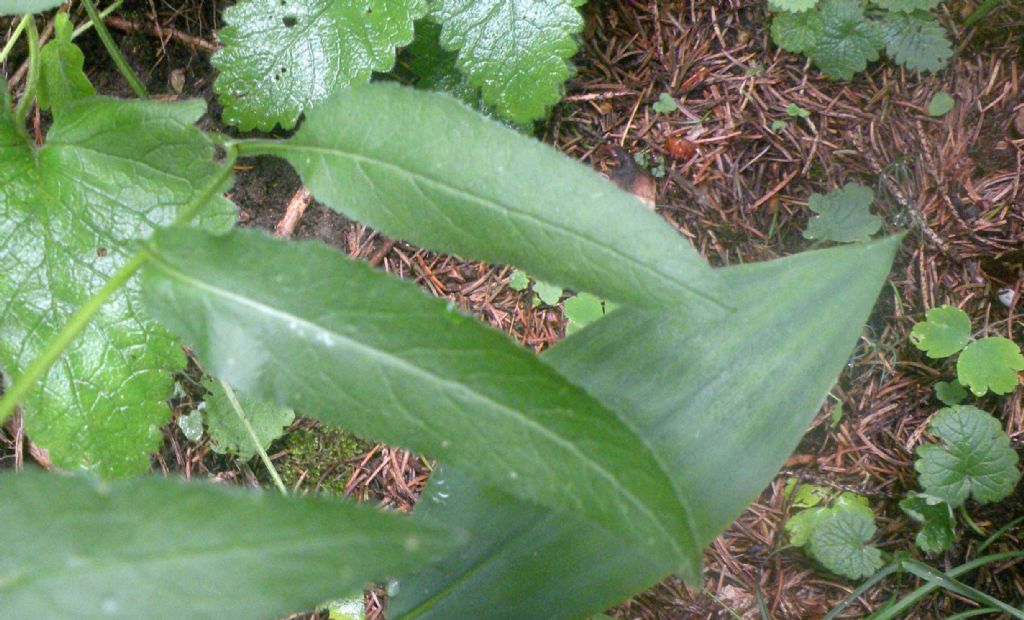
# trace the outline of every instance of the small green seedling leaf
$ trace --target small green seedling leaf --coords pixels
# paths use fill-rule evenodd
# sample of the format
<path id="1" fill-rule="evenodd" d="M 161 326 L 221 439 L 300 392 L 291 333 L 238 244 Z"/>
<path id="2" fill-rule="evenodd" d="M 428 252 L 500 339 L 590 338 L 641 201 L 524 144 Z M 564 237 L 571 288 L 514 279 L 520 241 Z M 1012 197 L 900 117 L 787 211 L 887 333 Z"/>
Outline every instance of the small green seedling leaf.
<path id="1" fill-rule="evenodd" d="M 1018 384 L 1017 371 L 1024 370 L 1024 358 L 1021 354 L 1019 346 L 1006 338 L 998 337 L 989 337 L 971 343 L 961 353 L 957 362 L 958 380 L 969 388 L 975 396 L 982 396 L 989 390 L 996 394 L 1003 395 L 1012 392 Z"/>
<path id="2" fill-rule="evenodd" d="M 786 109 L 787 115 L 794 119 L 801 118 L 809 118 L 811 114 L 810 111 L 794 103 L 789 103 Z"/>
<path id="3" fill-rule="evenodd" d="M 814 8 L 817 4 L 818 0 L 769 0 L 768 4 L 770 11 L 797 13 L 804 12 Z"/>
<path id="4" fill-rule="evenodd" d="M 819 9 L 821 25 L 814 42 L 807 48 L 807 54 L 825 75 L 833 79 L 850 80 L 857 73 L 866 69 L 867 63 L 879 59 L 879 50 L 886 44 L 886 31 L 880 24 L 865 17 L 863 5 L 857 0 L 824 0 Z"/>
<path id="5" fill-rule="evenodd" d="M 818 523 L 810 539 L 809 553 L 827 569 L 837 574 L 853 579 L 865 578 L 875 573 L 882 565 L 881 553 L 879 549 L 866 544 L 877 530 L 872 517 L 856 511 L 831 512 Z"/>
<path id="6" fill-rule="evenodd" d="M 938 6 L 940 0 L 872 0 L 872 3 L 887 10 L 908 13 L 912 13 L 918 11 L 927 11 L 933 9 Z"/>
<path id="7" fill-rule="evenodd" d="M 178 418 L 177 423 L 179 428 L 186 437 L 188 439 L 193 442 L 197 442 L 201 441 L 204 433 L 203 420 L 202 412 L 197 410 Z"/>
<path id="8" fill-rule="evenodd" d="M 945 67 L 953 52 L 952 47 L 945 30 L 930 14 L 923 12 L 913 13 L 891 13 L 885 17 L 885 33 L 887 53 L 892 60 L 903 65 L 908 69 L 935 72 Z"/>
<path id="9" fill-rule="evenodd" d="M 678 105 L 672 96 L 666 92 L 660 94 L 658 101 L 652 104 L 652 109 L 656 112 L 662 114 L 667 114 L 678 110 Z"/>
<path id="10" fill-rule="evenodd" d="M 1010 447 L 1009 439 L 996 418 L 977 408 L 970 406 L 956 406 L 941 410 L 932 420 L 928 430 L 942 441 L 942 445 L 923 445 L 918 447 L 915 468 L 926 494 L 956 507 L 972 496 L 977 501 L 984 503 L 999 501 L 1011 494 L 1021 475 L 1017 468 L 1018 454 Z"/>
<path id="11" fill-rule="evenodd" d="M 772 121 L 770 127 L 773 132 L 777 133 L 785 129 L 788 125 L 788 121 L 779 119 L 777 119 Z"/>
<path id="12" fill-rule="evenodd" d="M 781 13 L 773 18 L 771 28 L 772 38 L 776 45 L 785 50 L 795 53 L 806 53 L 813 48 L 824 28 L 821 16 L 817 10 L 807 10 L 799 13 Z"/>
<path id="13" fill-rule="evenodd" d="M 954 519 L 951 507 L 946 502 L 912 492 L 900 502 L 901 509 L 910 517 L 922 525 L 922 529 L 916 535 L 915 542 L 918 547 L 927 553 L 939 553 L 949 548 L 955 539 Z"/>
<path id="14" fill-rule="evenodd" d="M 874 197 L 872 189 L 853 183 L 849 183 L 841 189 L 833 191 L 826 195 L 812 194 L 809 200 L 809 206 L 817 215 L 811 218 L 804 233 L 804 237 L 810 239 L 844 242 L 866 241 L 881 228 L 882 223 L 881 218 L 870 213 L 869 209 Z"/>
<path id="15" fill-rule="evenodd" d="M 970 320 L 967 314 L 958 308 L 948 305 L 937 307 L 926 311 L 926 321 L 915 324 L 910 335 L 911 342 L 929 357 L 935 359 L 947 357 L 957 353 L 967 345 L 970 339 L 971 329 Z"/>
<path id="16" fill-rule="evenodd" d="M 794 546 L 801 547 L 807 544 L 818 525 L 829 513 L 828 508 L 822 507 L 816 507 L 809 509 L 800 511 L 789 518 L 786 522 L 784 526 L 790 541 Z"/>
<path id="17" fill-rule="evenodd" d="M 536 296 L 534 303 L 535 307 L 541 303 L 550 306 L 554 306 L 559 302 L 563 291 L 562 287 L 538 280 L 535 280 L 532 289 Z"/>
<path id="18" fill-rule="evenodd" d="M 234 409 L 221 383 L 214 380 L 203 380 L 203 387 L 209 391 L 202 409 L 209 434 L 213 441 L 212 449 L 219 454 L 233 454 L 246 461 L 256 455 L 257 449 L 248 430 Z M 237 393 L 238 400 L 262 448 L 266 450 L 272 442 L 282 436 L 286 427 L 294 420 L 295 415 L 292 409 L 248 397 L 241 393 Z"/>
<path id="19" fill-rule="evenodd" d="M 842 493 L 833 500 L 830 506 L 818 506 L 820 502 L 828 499 L 830 494 L 829 490 L 823 487 L 812 485 L 801 485 L 796 490 L 793 503 L 793 507 L 798 507 L 802 504 L 809 505 L 807 509 L 798 512 L 789 518 L 784 526 L 792 544 L 796 546 L 803 546 L 808 542 L 818 526 L 831 515 L 838 513 L 855 513 L 864 516 L 872 521 L 874 516 L 867 499 L 854 493 L 846 492 Z"/>
<path id="20" fill-rule="evenodd" d="M 517 291 L 523 291 L 529 288 L 529 279 L 525 272 L 518 270 L 514 270 L 509 277 L 508 285 L 510 289 Z"/>
<path id="21" fill-rule="evenodd" d="M 949 94 L 944 91 L 940 91 L 933 96 L 928 105 L 927 110 L 928 115 L 934 117 L 942 117 L 952 110 L 955 105 L 955 101 Z"/>
<path id="22" fill-rule="evenodd" d="M 597 297 L 588 293 L 580 293 L 564 301 L 563 309 L 568 321 L 566 335 L 570 335 L 582 329 L 587 325 L 599 319 L 606 314 L 614 310 L 616 306 L 611 302 L 604 301 Z"/>
<path id="23" fill-rule="evenodd" d="M 91 96 L 96 92 L 83 70 L 84 56 L 80 48 L 72 42 L 73 27 L 66 13 L 61 12 L 56 15 L 54 25 L 53 37 L 40 51 L 41 72 L 37 97 L 41 109 L 52 109 L 54 114 L 58 114 L 72 101 Z"/>
<path id="24" fill-rule="evenodd" d="M 801 509 L 810 508 L 818 505 L 831 497 L 831 491 L 827 488 L 816 485 L 806 484 L 801 484 L 795 488 L 792 498 L 792 507 Z"/>
<path id="25" fill-rule="evenodd" d="M 935 384 L 935 391 L 937 399 L 941 402 L 949 406 L 954 406 L 962 403 L 967 396 L 967 391 L 957 380 L 949 382 L 940 381 Z"/>

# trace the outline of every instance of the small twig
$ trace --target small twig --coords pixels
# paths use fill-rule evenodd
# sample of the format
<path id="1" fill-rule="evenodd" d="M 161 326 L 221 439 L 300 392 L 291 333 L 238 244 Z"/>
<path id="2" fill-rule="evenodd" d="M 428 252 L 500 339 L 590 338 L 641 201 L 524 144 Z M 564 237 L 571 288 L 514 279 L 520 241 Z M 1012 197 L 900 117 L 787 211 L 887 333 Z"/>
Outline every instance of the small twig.
<path id="1" fill-rule="evenodd" d="M 159 25 L 154 22 L 144 24 L 117 16 L 106 17 L 105 23 L 113 28 L 128 33 L 136 33 L 144 31 L 159 38 L 163 41 L 167 39 L 176 41 L 196 50 L 211 54 L 219 49 L 218 45 L 178 30 Z"/>
<path id="2" fill-rule="evenodd" d="M 304 213 L 313 198 L 310 193 L 305 187 L 300 187 L 293 195 L 288 204 L 284 215 L 280 221 L 275 225 L 275 236 L 286 238 L 290 237 L 299 223 Z"/>
<path id="3" fill-rule="evenodd" d="M 397 242 L 395 239 L 387 239 L 371 256 L 368 260 L 368 264 L 374 267 L 378 266 L 389 252 L 393 249 Z"/>

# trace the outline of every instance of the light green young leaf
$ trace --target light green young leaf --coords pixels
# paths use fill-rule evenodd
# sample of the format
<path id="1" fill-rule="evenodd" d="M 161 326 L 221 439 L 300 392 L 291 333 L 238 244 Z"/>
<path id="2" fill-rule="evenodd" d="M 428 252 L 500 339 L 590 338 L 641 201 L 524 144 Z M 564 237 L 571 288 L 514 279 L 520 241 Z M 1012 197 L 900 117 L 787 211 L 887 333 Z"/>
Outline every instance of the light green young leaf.
<path id="1" fill-rule="evenodd" d="M 215 151 L 209 139 L 191 125 L 206 111 L 203 101 L 173 103 L 92 98 L 70 103 L 56 119 L 42 148 L 28 143 L 3 114 L 0 119 L 0 285 L 5 310 L 0 338 L 0 367 L 13 382 L 66 323 L 74 310 L 99 289 L 135 250 L 133 240 L 146 237 L 154 227 L 171 223 L 181 208 L 226 170 L 211 160 Z M 173 390 L 172 374 L 186 363 L 177 341 L 147 317 L 139 302 L 137 281 L 133 280 L 115 294 L 22 404 L 27 432 L 61 468 L 87 468 L 105 477 L 126 476 L 150 469 L 149 455 L 161 442 L 160 427 L 171 418 L 166 402 Z M 224 230 L 234 222 L 234 206 L 219 196 L 205 208 L 205 222 L 211 229 Z"/>
<path id="2" fill-rule="evenodd" d="M 630 194 L 622 191 L 591 169 L 534 140 L 480 116 L 449 96 L 386 84 L 372 84 L 345 89 L 308 114 L 300 130 L 288 141 L 241 142 L 242 154 L 266 153 L 284 157 L 298 170 L 306 187 L 323 203 L 394 238 L 400 238 L 434 250 L 493 263 L 515 265 L 536 278 L 642 307 L 671 307 L 694 314 L 729 314 L 718 298 L 724 294 L 711 269 L 684 239 Z"/>
<path id="3" fill-rule="evenodd" d="M 906 13 L 912 13 L 918 11 L 927 11 L 936 8 L 939 4 L 941 0 L 871 0 L 873 4 L 877 5 L 890 11 L 896 11 Z"/>
<path id="4" fill-rule="evenodd" d="M 869 209 L 874 198 L 873 192 L 870 188 L 854 183 L 848 183 L 841 189 L 835 190 L 825 195 L 812 194 L 809 200 L 809 208 L 818 214 L 810 219 L 804 234 L 804 238 L 840 242 L 865 241 L 880 229 L 882 224 L 881 218 L 870 213 Z"/>
<path id="5" fill-rule="evenodd" d="M 953 52 L 952 46 L 943 27 L 930 14 L 922 12 L 913 13 L 891 13 L 885 17 L 885 33 L 887 54 L 896 62 L 904 65 L 907 69 L 936 72 L 945 67 Z"/>
<path id="6" fill-rule="evenodd" d="M 982 503 L 999 501 L 1011 494 L 1020 477 L 1017 467 L 1018 458 L 998 420 L 984 411 L 971 406 L 956 406 L 941 410 L 932 420 L 928 430 L 942 441 L 944 445 L 923 445 L 918 447 L 915 468 L 919 474 L 919 480 L 928 495 L 946 502 L 954 507 L 966 501 L 969 496 Z"/>
<path id="7" fill-rule="evenodd" d="M 949 94 L 944 91 L 939 91 L 933 96 L 928 105 L 927 110 L 928 115 L 934 117 L 942 117 L 955 107 L 955 101 Z"/>
<path id="8" fill-rule="evenodd" d="M 143 278 L 148 311 L 189 343 L 207 370 L 254 397 L 276 402 L 356 433 L 406 447 L 473 470 L 475 476 L 518 497 L 588 518 L 629 540 L 648 558 L 669 561 L 690 577 L 699 574 L 699 552 L 689 514 L 652 452 L 618 417 L 502 334 L 458 313 L 453 306 L 429 296 L 413 284 L 375 270 L 319 243 L 287 243 L 254 231 L 238 231 L 220 238 L 189 229 L 164 229 L 154 236 Z M 495 441 L 494 437 L 518 437 L 516 442 Z"/>
<path id="9" fill-rule="evenodd" d="M 39 106 L 43 109 L 52 109 L 55 115 L 60 114 L 67 105 L 73 101 L 94 95 L 95 90 L 83 71 L 84 56 L 80 48 L 72 42 L 73 27 L 66 13 L 60 12 L 55 16 L 53 38 L 44 45 L 40 53 L 41 71 L 37 95 Z"/>
<path id="10" fill-rule="evenodd" d="M 964 388 L 957 380 L 949 382 L 944 382 L 940 381 L 935 384 L 935 390 L 937 399 L 949 406 L 954 406 L 960 404 L 967 396 L 967 392 Z"/>
<path id="11" fill-rule="evenodd" d="M 922 528 L 915 537 L 915 542 L 918 547 L 927 553 L 939 553 L 949 548 L 955 539 L 954 520 L 952 510 L 948 504 L 943 501 L 936 500 L 928 501 L 930 497 L 912 492 L 900 502 L 901 509 L 914 520 L 921 524 Z"/>
<path id="12" fill-rule="evenodd" d="M 1018 385 L 1018 371 L 1024 370 L 1024 360 L 1019 347 L 1014 342 L 1002 337 L 988 337 L 971 343 L 963 350 L 957 361 L 957 373 L 959 382 L 968 387 L 975 396 L 982 396 L 988 391 L 1001 395 L 1011 393 Z"/>
<path id="13" fill-rule="evenodd" d="M 816 506 L 830 498 L 832 494 L 828 488 L 816 485 L 808 484 L 799 484 L 795 488 L 792 498 L 791 503 L 794 508 L 810 508 Z M 796 478 L 790 480 L 796 481 Z"/>
<path id="14" fill-rule="evenodd" d="M 799 511 L 790 517 L 785 523 L 784 528 L 792 545 L 799 547 L 806 545 L 810 540 L 811 536 L 819 524 L 830 514 L 830 510 L 826 507 L 816 507 Z"/>
<path id="15" fill-rule="evenodd" d="M 867 498 L 861 495 L 850 492 L 842 492 L 832 503 L 831 508 L 833 512 L 846 512 L 857 513 L 873 519 L 874 515 Z"/>
<path id="16" fill-rule="evenodd" d="M 251 459 L 257 452 L 252 437 L 234 409 L 221 383 L 214 380 L 203 380 L 203 387 L 209 391 L 202 411 L 208 432 L 213 442 L 212 449 L 221 454 L 234 454 L 243 460 Z M 285 429 L 294 419 L 295 415 L 292 409 L 249 397 L 242 393 L 236 393 L 238 400 L 263 449 L 267 449 L 273 441 L 281 437 Z"/>
<path id="17" fill-rule="evenodd" d="M 529 279 L 525 272 L 518 270 L 513 270 L 509 278 L 508 285 L 510 289 L 517 291 L 523 291 L 530 287 Z"/>
<path id="18" fill-rule="evenodd" d="M 835 498 L 829 506 L 822 506 L 800 511 L 789 518 L 784 526 L 790 538 L 790 542 L 795 546 L 803 546 L 810 540 L 816 528 L 832 515 L 839 513 L 854 513 L 862 515 L 871 520 L 875 519 L 874 514 L 870 507 L 867 498 L 851 492 L 844 492 Z M 809 500 L 822 499 L 828 499 L 828 489 L 811 485 L 802 485 L 801 488 L 808 487 L 815 493 Z M 793 507 L 799 507 L 798 498 L 793 501 Z M 812 506 L 819 503 L 815 501 Z"/>
<path id="19" fill-rule="evenodd" d="M 431 5 L 432 17 L 443 25 L 440 43 L 449 50 L 459 50 L 458 66 L 472 85 L 481 88 L 484 101 L 495 109 L 499 115 L 520 125 L 545 117 L 548 108 L 562 98 L 562 84 L 573 74 L 569 60 L 579 48 L 575 38 L 583 29 L 583 20 L 577 8 L 586 0 L 432 0 Z"/>
<path id="20" fill-rule="evenodd" d="M 395 48 L 413 41 L 414 21 L 426 13 L 426 0 L 241 0 L 224 12 L 225 27 L 217 33 L 224 47 L 212 56 L 211 62 L 219 71 L 214 87 L 224 108 L 222 120 L 243 130 L 257 128 L 268 131 L 277 124 L 290 129 L 305 109 L 324 100 L 332 93 L 349 85 L 367 82 L 373 71 L 389 71 L 395 63 Z"/>
<path id="21" fill-rule="evenodd" d="M 678 105 L 673 97 L 668 92 L 664 92 L 659 95 L 659 100 L 650 106 L 656 113 L 667 114 L 678 110 Z"/>
<path id="22" fill-rule="evenodd" d="M 194 411 L 186 415 L 182 416 L 178 418 L 178 426 L 189 441 L 197 442 L 201 441 L 204 433 L 203 418 L 201 411 Z"/>
<path id="23" fill-rule="evenodd" d="M 853 579 L 865 578 L 875 573 L 882 565 L 881 553 L 879 549 L 866 544 L 874 535 L 877 529 L 872 518 L 859 512 L 839 511 L 831 512 L 817 525 L 811 537 L 808 549 L 810 554 L 827 569 L 836 574 Z"/>
<path id="24" fill-rule="evenodd" d="M 567 299 L 562 306 L 568 322 L 565 335 L 570 335 L 582 329 L 587 325 L 601 318 L 608 312 L 614 311 L 614 305 L 610 302 L 604 302 L 599 298 L 588 293 L 580 293 Z"/>
<path id="25" fill-rule="evenodd" d="M 884 28 L 875 21 L 866 18 L 863 6 L 858 0 L 823 0 L 819 10 L 822 25 L 820 33 L 811 46 L 807 49 L 807 53 L 824 74 L 832 79 L 849 80 L 857 73 L 864 70 L 869 62 L 879 59 L 879 50 L 884 46 L 886 41 Z"/>
<path id="26" fill-rule="evenodd" d="M 770 10 L 778 12 L 787 12 L 796 13 L 805 12 L 814 8 L 817 4 L 818 0 L 768 0 L 768 5 Z"/>
<path id="27" fill-rule="evenodd" d="M 789 103 L 786 109 L 787 114 L 792 118 L 810 118 L 810 111 L 794 103 Z"/>
<path id="28" fill-rule="evenodd" d="M 66 0 L 0 0 L 0 15 L 19 15 L 27 13 L 39 13 L 56 7 L 62 4 Z"/>
<path id="29" fill-rule="evenodd" d="M 815 10 L 808 10 L 798 13 L 781 13 L 772 19 L 771 30 L 772 40 L 783 49 L 795 53 L 804 53 L 813 48 L 824 27 L 819 12 Z"/>
<path id="30" fill-rule="evenodd" d="M 562 295 L 562 287 L 538 280 L 534 282 L 532 287 L 533 291 L 536 296 L 535 305 L 539 303 L 543 303 L 550 306 L 556 305 L 559 301 Z"/>
<path id="31" fill-rule="evenodd" d="M 86 479 L 27 471 L 0 473 L 4 499 L 0 504 L 0 522 L 4 522 L 4 551 L 0 556 L 0 614 L 5 618 L 72 618 L 84 620 L 181 617 L 225 620 L 280 617 L 314 607 L 326 599 L 438 558 L 457 539 L 453 531 L 398 515 L 326 497 L 285 498 L 275 493 L 246 491 L 226 486 L 147 477 L 103 485 Z"/>
<path id="32" fill-rule="evenodd" d="M 710 544 L 762 491 L 795 447 L 845 365 L 882 284 L 900 238 L 801 254 L 777 261 L 721 269 L 737 314 L 697 320 L 673 310 L 653 312 L 625 306 L 546 351 L 540 358 L 619 412 L 665 461 L 675 483 L 692 502 L 701 545 Z M 498 488 L 484 487 L 452 467 L 435 472 L 416 512 L 470 530 L 471 541 L 443 561 L 412 575 L 400 576 L 401 593 L 389 602 L 389 617 L 425 620 L 558 617 L 577 618 L 609 608 L 670 574 L 673 568 L 637 553 L 635 547 L 577 518 L 518 501 Z M 723 471 L 730 473 L 730 485 L 722 484 Z M 720 433 L 729 427 L 729 441 Z"/>
<path id="33" fill-rule="evenodd" d="M 947 357 L 957 353 L 967 345 L 970 339 L 971 331 L 970 319 L 964 311 L 949 305 L 944 305 L 937 308 L 932 308 L 926 312 L 926 321 L 914 324 L 910 336 L 912 343 L 929 357 L 935 359 Z"/>

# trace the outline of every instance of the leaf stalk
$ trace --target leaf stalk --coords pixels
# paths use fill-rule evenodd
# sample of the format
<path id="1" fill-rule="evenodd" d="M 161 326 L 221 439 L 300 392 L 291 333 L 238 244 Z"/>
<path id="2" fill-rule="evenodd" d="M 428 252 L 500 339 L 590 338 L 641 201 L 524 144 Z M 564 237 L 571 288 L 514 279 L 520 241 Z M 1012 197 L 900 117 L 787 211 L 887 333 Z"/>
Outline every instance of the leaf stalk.
<path id="1" fill-rule="evenodd" d="M 20 128 L 24 125 L 33 104 L 41 67 L 41 60 L 39 35 L 34 18 L 30 15 L 26 15 L 27 20 L 26 26 L 29 48 L 29 64 L 28 75 L 25 90 L 15 109 L 15 118 Z"/>

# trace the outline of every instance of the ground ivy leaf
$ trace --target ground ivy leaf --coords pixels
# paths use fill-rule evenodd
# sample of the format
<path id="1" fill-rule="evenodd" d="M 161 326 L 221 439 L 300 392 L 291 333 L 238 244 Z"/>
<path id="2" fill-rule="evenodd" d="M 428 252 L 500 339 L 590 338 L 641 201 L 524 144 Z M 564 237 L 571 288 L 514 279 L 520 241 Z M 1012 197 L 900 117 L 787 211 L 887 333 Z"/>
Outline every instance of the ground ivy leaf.
<path id="1" fill-rule="evenodd" d="M 949 382 L 940 381 L 935 384 L 935 390 L 937 399 L 949 406 L 954 406 L 960 404 L 967 396 L 967 392 L 964 388 L 957 380 Z"/>
<path id="2" fill-rule="evenodd" d="M 446 48 L 459 51 L 458 67 L 467 77 L 470 83 L 482 89 L 483 99 L 503 117 L 520 124 L 543 118 L 549 107 L 561 100 L 563 83 L 573 72 L 568 60 L 577 52 L 576 37 L 583 27 L 583 20 L 577 8 L 586 0 L 432 0 L 431 7 L 433 17 L 443 25 L 441 42 Z"/>
<path id="3" fill-rule="evenodd" d="M 907 69 L 936 72 L 945 67 L 953 53 L 953 49 L 944 29 L 933 16 L 923 11 L 913 13 L 891 13 L 885 17 L 885 33 L 887 54 L 896 62 L 904 65 Z"/>
<path id="4" fill-rule="evenodd" d="M 208 138 L 191 125 L 206 111 L 203 101 L 173 103 L 90 98 L 69 104 L 50 129 L 45 147 L 28 145 L 6 115 L 0 116 L 0 265 L 0 297 L 4 304 L 0 346 L 0 366 L 13 381 L 66 323 L 69 316 L 135 251 L 131 240 L 148 236 L 153 227 L 173 221 L 179 209 L 222 169 L 211 161 L 214 149 Z M 176 340 L 148 318 L 137 299 L 138 283 L 133 280 L 113 297 L 22 404 L 27 433 L 62 468 L 88 467 L 103 476 L 126 476 L 149 469 L 149 454 L 160 444 L 160 428 L 171 416 L 165 402 L 174 388 L 171 374 L 185 362 Z M 219 197 L 205 210 L 206 224 L 221 231 L 232 225 L 235 208 Z"/>
<path id="5" fill-rule="evenodd" d="M 804 53 L 812 49 L 823 30 L 823 24 L 818 10 L 808 10 L 798 13 L 781 13 L 773 18 L 771 26 L 771 33 L 773 41 L 783 49 L 795 53 Z"/>
<path id="6" fill-rule="evenodd" d="M 809 200 L 809 208 L 818 214 L 810 219 L 804 234 L 804 238 L 840 242 L 866 241 L 881 228 L 881 218 L 870 213 L 869 209 L 875 196 L 871 189 L 854 183 L 848 183 L 842 189 L 834 190 L 826 195 L 812 194 Z"/>
<path id="7" fill-rule="evenodd" d="M 204 420 L 210 437 L 214 442 L 212 447 L 215 452 L 222 454 L 234 454 L 244 460 L 251 459 L 258 451 L 248 430 L 237 414 L 222 384 L 215 380 L 203 380 L 203 386 L 209 393 L 206 397 L 202 411 Z M 249 423 L 256 435 L 261 447 L 266 450 L 272 442 L 282 436 L 284 430 L 294 419 L 295 415 L 292 409 L 247 396 L 240 392 L 236 392 L 236 396 Z"/>
<path id="8" fill-rule="evenodd" d="M 975 396 L 982 396 L 989 390 L 996 394 L 1002 395 L 1012 392 L 1018 385 L 1017 371 L 1024 370 L 1024 358 L 1021 354 L 1019 346 L 1012 341 L 1001 337 L 987 337 L 969 344 L 960 355 L 957 361 L 957 373 L 959 382 L 967 386 Z"/>
<path id="9" fill-rule="evenodd" d="M 918 547 L 927 553 L 939 553 L 949 548 L 955 539 L 954 520 L 951 508 L 946 502 L 934 499 L 912 492 L 900 502 L 901 509 L 914 520 L 921 524 L 922 528 L 915 537 L 915 542 Z"/>
<path id="10" fill-rule="evenodd" d="M 942 441 L 944 445 L 923 445 L 918 447 L 915 468 L 919 474 L 919 480 L 927 495 L 937 498 L 955 507 L 961 504 L 971 495 L 977 501 L 985 503 L 998 501 L 1009 496 L 1021 476 L 1017 468 L 1018 456 L 1010 446 L 1009 439 L 996 418 L 981 410 L 971 406 L 956 406 L 941 410 L 933 419 L 929 427 L 930 432 Z"/>
<path id="11" fill-rule="evenodd" d="M 394 64 L 396 48 L 413 40 L 414 21 L 426 12 L 426 0 L 242 0 L 224 12 L 225 27 L 218 34 L 223 46 L 210 61 L 219 71 L 214 87 L 224 108 L 223 120 L 244 130 L 255 128 L 270 130 L 276 124 L 291 129 L 306 108 L 325 99 L 335 90 L 349 85 L 368 81 L 373 71 L 389 71 Z"/>
<path id="12" fill-rule="evenodd" d="M 871 0 L 873 4 L 877 5 L 890 11 L 895 11 L 907 13 L 911 13 L 917 11 L 927 11 L 936 8 L 941 0 Z"/>
<path id="13" fill-rule="evenodd" d="M 562 295 L 563 290 L 561 286 L 551 284 L 547 282 L 536 280 L 533 284 L 532 288 L 536 297 L 535 304 L 539 302 L 552 307 L 558 303 Z"/>
<path id="14" fill-rule="evenodd" d="M 790 543 L 798 547 L 804 546 L 810 539 L 812 534 L 818 525 L 829 513 L 829 509 L 824 507 L 815 507 L 799 511 L 790 517 L 786 522 L 784 527 L 790 540 Z"/>
<path id="15" fill-rule="evenodd" d="M 72 42 L 73 27 L 66 13 L 61 12 L 56 15 L 54 26 L 54 36 L 40 51 L 41 72 L 37 94 L 39 106 L 44 109 L 52 109 L 54 114 L 58 114 L 72 101 L 94 95 L 95 90 L 83 71 L 84 56 L 80 48 Z"/>
<path id="16" fill-rule="evenodd" d="M 882 567 L 881 550 L 866 544 L 877 531 L 872 518 L 860 512 L 840 511 L 831 512 L 818 523 L 811 536 L 809 548 L 811 555 L 827 569 L 837 574 L 853 579 L 869 577 Z"/>
<path id="17" fill-rule="evenodd" d="M 824 0 L 819 8 L 822 25 L 821 32 L 807 53 L 824 74 L 833 79 L 848 80 L 852 79 L 856 73 L 864 70 L 869 62 L 879 59 L 879 51 L 885 44 L 885 32 L 881 25 L 867 18 L 864 13 L 864 8 L 858 0 Z"/>
<path id="18" fill-rule="evenodd" d="M 971 326 L 969 317 L 963 310 L 949 305 L 945 305 L 931 309 L 926 312 L 926 321 L 914 324 L 910 336 L 912 343 L 929 357 L 935 359 L 951 356 L 965 347 L 969 343 L 971 332 Z"/>
<path id="19" fill-rule="evenodd" d="M 0 0 L 0 15 L 19 15 L 27 13 L 37 13 L 45 11 L 61 5 L 66 0 Z"/>
<path id="20" fill-rule="evenodd" d="M 59 618 L 127 620 L 180 617 L 227 620 L 282 617 L 318 605 L 325 600 L 438 558 L 458 540 L 458 532 L 401 515 L 322 496 L 288 497 L 221 485 L 148 477 L 102 484 L 89 479 L 28 471 L 0 473 L 4 499 L 0 504 L 0 520 L 4 525 L 4 551 L 0 556 L 0 596 L 3 618 Z"/>
<path id="21" fill-rule="evenodd" d="M 490 112 L 482 101 L 480 89 L 470 84 L 466 77 L 457 68 L 458 53 L 443 49 L 440 42 L 441 26 L 430 19 L 422 19 L 415 23 L 415 39 L 402 50 L 402 61 L 399 66 L 405 65 L 415 78 L 415 86 L 421 89 L 445 92 L 462 101 L 484 114 Z"/>

